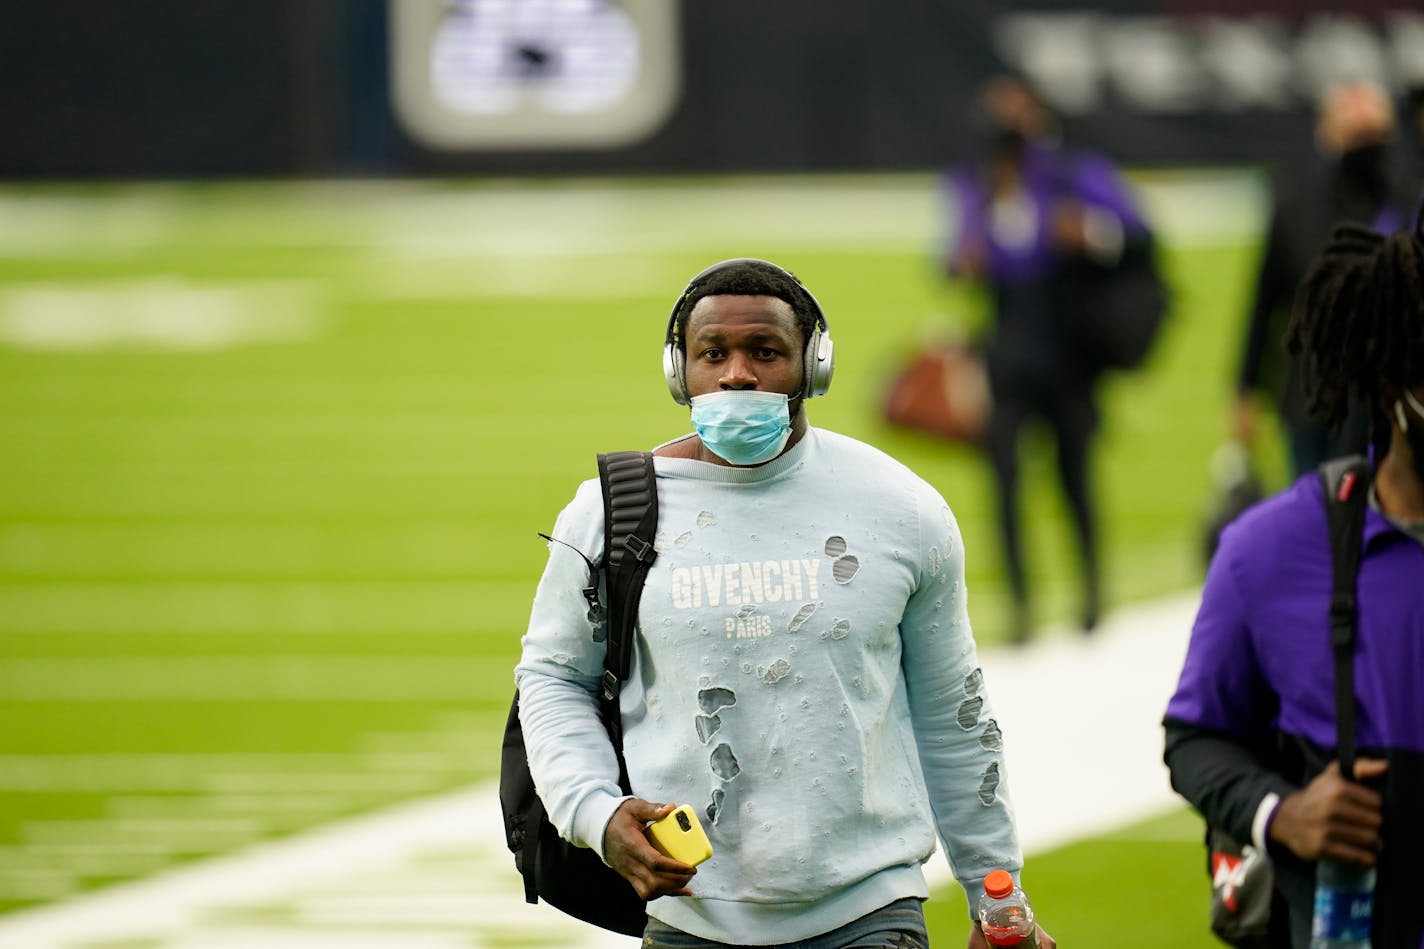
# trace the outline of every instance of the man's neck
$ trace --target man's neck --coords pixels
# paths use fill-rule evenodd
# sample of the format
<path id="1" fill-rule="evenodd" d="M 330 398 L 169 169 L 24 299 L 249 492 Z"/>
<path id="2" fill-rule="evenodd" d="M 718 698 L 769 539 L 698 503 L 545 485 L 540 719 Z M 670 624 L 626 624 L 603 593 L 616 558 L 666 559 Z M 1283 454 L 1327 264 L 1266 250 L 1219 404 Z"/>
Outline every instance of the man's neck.
<path id="1" fill-rule="evenodd" d="M 1410 522 L 1424 521 L 1424 485 L 1410 460 L 1404 456 L 1408 447 L 1401 444 L 1392 444 L 1391 449 L 1381 461 L 1376 472 L 1375 481 L 1377 495 L 1382 512 L 1397 521 Z M 1403 443 L 1402 437 L 1396 432 L 1395 441 Z"/>

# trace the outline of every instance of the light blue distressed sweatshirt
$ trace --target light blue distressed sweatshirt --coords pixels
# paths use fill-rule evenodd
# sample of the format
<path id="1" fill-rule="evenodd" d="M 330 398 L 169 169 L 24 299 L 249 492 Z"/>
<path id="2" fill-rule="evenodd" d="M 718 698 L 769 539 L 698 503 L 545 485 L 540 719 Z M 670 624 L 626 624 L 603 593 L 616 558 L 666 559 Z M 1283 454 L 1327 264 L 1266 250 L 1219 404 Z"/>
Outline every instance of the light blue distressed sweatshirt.
<path id="1" fill-rule="evenodd" d="M 935 490 L 891 457 L 856 440 L 814 428 L 789 452 L 758 468 L 731 468 L 686 459 L 656 458 L 659 505 L 658 555 L 642 595 L 632 674 L 621 695 L 626 759 L 634 794 L 651 801 L 694 805 L 715 851 L 691 882 L 692 897 L 662 897 L 649 904 L 649 914 L 671 926 L 717 942 L 763 945 L 795 941 L 832 930 L 896 899 L 929 895 L 921 867 L 940 839 L 973 908 L 990 869 L 1020 870 L 1022 859 L 1005 782 L 1001 733 L 993 720 L 967 614 L 962 540 L 950 509 Z M 602 492 L 595 478 L 584 483 L 556 522 L 549 561 L 537 590 L 516 678 L 531 770 L 552 822 L 566 838 L 601 852 L 604 827 L 622 800 L 614 752 L 596 716 L 596 688 L 603 668 L 605 631 L 591 624 L 583 594 L 589 570 L 572 546 L 597 563 L 603 548 Z"/>

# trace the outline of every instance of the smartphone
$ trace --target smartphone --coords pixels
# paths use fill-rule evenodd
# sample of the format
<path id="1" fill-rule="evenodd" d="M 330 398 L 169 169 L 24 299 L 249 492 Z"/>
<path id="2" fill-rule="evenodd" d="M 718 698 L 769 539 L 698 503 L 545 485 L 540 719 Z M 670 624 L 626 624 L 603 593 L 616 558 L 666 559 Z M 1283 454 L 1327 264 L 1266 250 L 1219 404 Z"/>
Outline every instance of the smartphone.
<path id="1" fill-rule="evenodd" d="M 646 831 L 651 843 L 660 853 L 693 866 L 700 864 L 712 856 L 712 848 L 693 808 L 689 805 L 681 805 L 666 817 L 650 824 Z"/>

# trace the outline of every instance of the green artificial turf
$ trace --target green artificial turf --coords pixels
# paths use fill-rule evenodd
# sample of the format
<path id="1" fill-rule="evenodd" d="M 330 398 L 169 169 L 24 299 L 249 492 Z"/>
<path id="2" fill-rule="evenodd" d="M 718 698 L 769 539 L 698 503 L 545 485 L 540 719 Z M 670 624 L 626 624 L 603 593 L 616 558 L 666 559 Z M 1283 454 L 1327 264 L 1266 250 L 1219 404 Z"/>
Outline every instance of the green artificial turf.
<path id="1" fill-rule="evenodd" d="M 625 182 L 404 182 L 0 187 L 0 638 L 0 910 L 40 902 L 388 802 L 494 775 L 522 627 L 546 549 L 540 539 L 602 450 L 649 447 L 686 430 L 686 412 L 667 399 L 658 359 L 668 309 L 688 276 L 718 258 L 766 256 L 796 270 L 822 302 L 835 337 L 838 371 L 831 395 L 809 405 L 812 421 L 886 448 L 939 487 L 955 510 L 967 545 L 971 615 L 982 644 L 999 642 L 1008 616 L 986 470 L 971 448 L 887 428 L 878 411 L 889 375 L 920 338 L 983 320 L 978 297 L 941 284 L 931 264 L 939 224 L 929 175 Z M 1177 308 L 1148 367 L 1107 383 L 1098 465 L 1108 609 L 1196 585 L 1212 452 L 1223 439 L 1240 310 L 1255 249 L 1249 231 L 1174 241 L 1163 228 Z M 1126 832 L 1033 860 L 1029 879 L 1042 914 L 1065 945 L 1193 945 L 1156 938 L 1157 930 L 1198 921 L 1198 849 L 1187 839 L 1147 846 Z M 1076 569 L 1048 443 L 1032 434 L 1026 444 L 1026 542 L 1039 622 L 1071 620 L 1076 611 Z M 129 815 L 242 818 L 223 832 L 140 847 L 124 820 Z M 1099 932 L 1110 888 L 1128 884 L 1155 900 L 1146 927 Z M 56 838 L 89 840 L 104 856 L 45 848 Z"/>

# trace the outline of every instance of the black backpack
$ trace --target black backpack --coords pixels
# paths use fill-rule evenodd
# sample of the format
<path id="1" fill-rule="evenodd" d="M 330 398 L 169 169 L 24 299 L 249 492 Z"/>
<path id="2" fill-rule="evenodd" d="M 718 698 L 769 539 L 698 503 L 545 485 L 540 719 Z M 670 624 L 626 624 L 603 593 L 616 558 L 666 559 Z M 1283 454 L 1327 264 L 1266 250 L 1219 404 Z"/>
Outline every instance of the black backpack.
<path id="1" fill-rule="evenodd" d="M 1093 374 L 1138 369 L 1147 361 L 1169 316 L 1172 304 L 1172 291 L 1162 272 L 1157 241 L 1153 230 L 1145 223 L 1140 231 L 1125 233 L 1121 255 L 1113 263 L 1103 264 L 1088 256 L 1060 260 L 1056 291 L 1063 305 L 1064 342 L 1076 355 L 1081 366 Z M 1055 167 L 1052 183 L 1055 199 L 1079 203 L 1082 199 L 1077 176 L 1084 156 L 1065 152 Z"/>
<path id="2" fill-rule="evenodd" d="M 1106 267 L 1085 258 L 1066 268 L 1062 290 L 1069 343 L 1079 354 L 1085 365 L 1096 372 L 1138 369 L 1152 352 L 1171 307 L 1171 293 L 1161 271 L 1155 239 L 1149 232 L 1129 237 L 1120 260 Z"/>
<path id="3" fill-rule="evenodd" d="M 537 903 L 540 898 L 567 914 L 606 929 L 633 936 L 641 935 L 646 923 L 646 905 L 627 880 L 603 862 L 598 853 L 563 839 L 548 819 L 530 774 L 518 710 L 517 691 L 506 724 L 501 758 L 500 797 L 507 843 L 524 881 L 526 902 Z M 617 755 L 622 792 L 632 794 L 623 755 L 619 692 L 630 671 L 634 629 L 643 583 L 656 554 L 653 547 L 658 509 L 652 454 L 632 451 L 598 455 L 605 514 L 604 555 L 599 565 L 589 562 L 590 582 L 583 592 L 593 614 L 601 613 L 600 580 L 607 600 L 607 652 L 599 701 L 601 717 Z"/>

